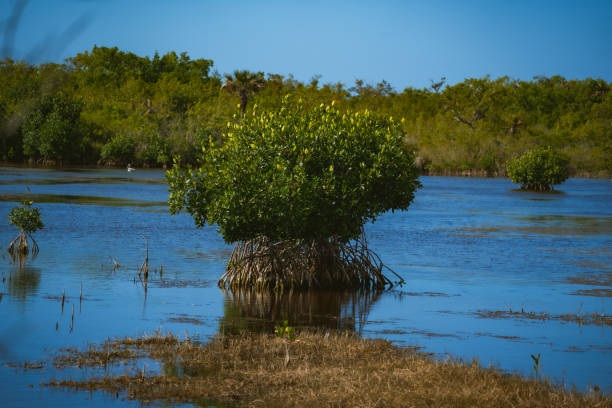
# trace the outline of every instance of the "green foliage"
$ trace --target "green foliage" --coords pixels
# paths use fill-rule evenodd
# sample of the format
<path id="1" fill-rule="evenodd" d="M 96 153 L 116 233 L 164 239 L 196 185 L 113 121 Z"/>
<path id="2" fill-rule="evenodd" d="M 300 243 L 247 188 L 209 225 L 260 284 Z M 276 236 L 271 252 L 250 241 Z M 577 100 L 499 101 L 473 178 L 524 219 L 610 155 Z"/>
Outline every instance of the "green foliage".
<path id="1" fill-rule="evenodd" d="M 83 128 L 80 118 L 82 105 L 66 94 L 60 91 L 52 95 L 43 97 L 37 107 L 27 117 L 23 126 L 23 149 L 25 154 L 33 158 L 41 158 L 45 161 L 51 160 L 65 162 L 71 162 L 78 161 L 82 151 L 81 141 L 83 137 Z"/>
<path id="2" fill-rule="evenodd" d="M 153 135 L 149 137 L 140 156 L 140 160 L 145 163 L 152 166 L 163 165 L 170 162 L 170 154 L 169 147 L 167 142 L 157 135 Z"/>
<path id="3" fill-rule="evenodd" d="M 130 135 L 124 134 L 119 134 L 114 137 L 102 147 L 101 153 L 101 157 L 104 162 L 110 162 L 117 164 L 124 165 L 134 161 L 136 146 L 134 139 Z"/>
<path id="4" fill-rule="evenodd" d="M 569 176 L 568 160 L 566 156 L 553 150 L 551 147 L 532 150 L 524 154 L 517 159 L 511 160 L 507 163 L 507 171 L 508 175 L 513 182 L 521 184 L 522 189 L 538 191 L 547 191 L 551 190 L 553 185 L 562 184 Z"/>
<path id="5" fill-rule="evenodd" d="M 243 112 L 256 103 L 262 111 L 275 111 L 281 108 L 283 96 L 290 94 L 310 108 L 335 101 L 340 110 L 362 111 L 367 109 L 378 114 L 404 120 L 401 124 L 405 144 L 417 152 L 425 170 L 434 173 L 454 173 L 503 175 L 506 161 L 524 152 L 547 144 L 570 157 L 572 170 L 579 174 L 612 175 L 612 95 L 610 84 L 604 80 L 591 78 L 572 80 L 558 76 L 537 77 L 530 81 L 502 78 L 468 78 L 459 83 L 447 84 L 443 79 L 424 89 L 407 88 L 397 92 L 385 81 L 372 85 L 360 80 L 348 87 L 340 83 L 321 84 L 318 75 L 305 84 L 289 76 L 239 70 L 229 75 L 211 74 L 212 60 L 190 58 L 185 52 L 143 57 L 111 47 L 94 47 L 67 60 L 67 64 L 42 64 L 34 66 L 22 61 L 0 60 L 0 160 L 20 161 L 30 158 L 43 162 L 94 164 L 99 161 L 117 161 L 110 156 L 102 157 L 102 148 L 115 136 L 129 134 L 136 148 L 130 160 L 141 165 L 160 166 L 166 164 L 172 155 L 180 154 L 186 162 L 195 163 L 199 145 L 198 134 L 212 134 L 216 141 L 231 118 L 237 103 Z"/>
<path id="6" fill-rule="evenodd" d="M 170 209 L 173 214 L 184 208 L 193 216 L 197 226 L 216 223 L 226 242 L 245 241 L 262 235 L 273 241 L 290 240 L 326 240 L 332 237 L 342 242 L 358 237 L 364 224 L 389 210 L 407 209 L 414 197 L 414 190 L 420 186 L 412 152 L 406 151 L 400 126 L 394 120 L 369 112 L 344 112 L 330 104 L 308 109 L 286 97 L 278 111 L 257 113 L 255 109 L 240 121 L 229 123 L 224 145 L 218 146 L 211 140 L 203 148 L 199 168 L 182 170 L 178 163 L 167 174 L 170 190 Z"/>
<path id="7" fill-rule="evenodd" d="M 41 219 L 39 209 L 31 207 L 34 202 L 27 200 L 23 200 L 20 206 L 13 207 L 8 216 L 10 224 L 15 225 L 22 233 L 31 234 L 44 227 L 44 225 Z"/>
<path id="8" fill-rule="evenodd" d="M 256 93 L 265 87 L 264 73 L 262 72 L 253 73 L 246 70 L 236 70 L 233 75 L 225 75 L 225 81 L 224 88 L 230 92 L 234 92 L 239 96 L 240 102 L 240 108 L 243 115 L 246 111 L 249 98 Z"/>
<path id="9" fill-rule="evenodd" d="M 289 341 L 291 341 L 295 340 L 296 335 L 295 334 L 295 328 L 289 325 L 287 320 L 283 321 L 282 325 L 276 325 L 275 328 L 275 335 L 281 339 L 285 338 Z"/>

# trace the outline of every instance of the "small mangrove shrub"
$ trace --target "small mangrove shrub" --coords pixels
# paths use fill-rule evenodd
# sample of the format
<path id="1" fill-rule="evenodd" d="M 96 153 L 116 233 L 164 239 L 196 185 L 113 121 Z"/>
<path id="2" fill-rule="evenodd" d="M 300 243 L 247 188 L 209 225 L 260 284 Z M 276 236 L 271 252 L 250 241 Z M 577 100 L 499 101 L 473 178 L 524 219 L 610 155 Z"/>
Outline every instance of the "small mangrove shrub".
<path id="1" fill-rule="evenodd" d="M 275 335 L 279 338 L 283 340 L 285 347 L 285 366 L 287 366 L 290 361 L 289 342 L 293 342 L 296 338 L 295 332 L 295 328 L 289 325 L 287 320 L 285 320 L 282 325 L 275 325 Z"/>
<path id="2" fill-rule="evenodd" d="M 521 189 L 526 190 L 543 192 L 552 190 L 554 185 L 562 184 L 569 176 L 569 160 L 565 155 L 547 147 L 529 151 L 518 158 L 508 161 L 506 166 L 507 174 L 512 181 L 521 185 Z"/>
<path id="3" fill-rule="evenodd" d="M 533 355 L 533 354 L 530 355 L 532 359 L 534 362 L 533 368 L 535 373 L 536 378 L 538 378 L 540 361 L 541 354 L 539 352 L 537 355 Z"/>
<path id="4" fill-rule="evenodd" d="M 255 106 L 243 117 L 227 124 L 223 145 L 217 145 L 212 138 L 203 145 L 198 168 L 181 168 L 179 159 L 168 173 L 170 211 L 174 214 L 184 209 L 192 215 L 197 226 L 216 224 L 226 242 L 237 244 L 219 284 L 226 287 L 285 288 L 375 287 L 382 288 L 393 283 L 382 273 L 383 263 L 367 246 L 363 226 L 388 210 L 403 210 L 408 208 L 414 198 L 414 192 L 420 185 L 412 151 L 406 148 L 399 122 L 367 111 L 359 112 L 343 111 L 331 104 L 310 108 L 286 96 L 278 110 L 258 113 Z"/>
<path id="5" fill-rule="evenodd" d="M 18 260 L 25 261 L 30 253 L 34 259 L 40 249 L 31 234 L 44 227 L 38 208 L 32 207 L 33 202 L 28 200 L 23 200 L 20 206 L 13 207 L 8 216 L 10 224 L 15 225 L 20 231 L 16 238 L 10 243 L 7 249 L 13 261 Z M 32 240 L 31 250 L 29 243 L 28 238 Z"/>
<path id="6" fill-rule="evenodd" d="M 288 341 L 292 341 L 295 340 L 295 328 L 291 326 L 289 326 L 288 320 L 284 320 L 286 321 L 283 321 L 282 325 L 276 325 L 275 328 L 275 335 L 281 339 L 285 339 L 285 337 Z"/>

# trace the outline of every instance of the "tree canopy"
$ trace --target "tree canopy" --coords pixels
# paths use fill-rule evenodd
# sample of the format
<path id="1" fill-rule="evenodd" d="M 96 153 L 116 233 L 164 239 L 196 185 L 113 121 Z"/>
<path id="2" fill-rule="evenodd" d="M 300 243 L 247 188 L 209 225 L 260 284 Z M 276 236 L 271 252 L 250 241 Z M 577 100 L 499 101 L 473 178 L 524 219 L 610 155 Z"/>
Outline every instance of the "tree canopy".
<path id="1" fill-rule="evenodd" d="M 39 209 L 32 206 L 33 202 L 27 200 L 22 202 L 22 206 L 17 206 L 12 208 L 8 216 L 10 224 L 15 225 L 20 231 L 27 234 L 31 234 L 45 226 L 41 220 Z"/>
<path id="2" fill-rule="evenodd" d="M 271 73 L 240 71 L 224 76 L 214 71 L 213 61 L 206 59 L 192 59 L 184 52 L 144 57 L 112 47 L 95 47 L 69 59 L 63 64 L 31 65 L 25 62 L 6 59 L 0 62 L 0 160 L 16 162 L 32 161 L 80 164 L 121 164 L 127 161 L 137 166 L 162 166 L 170 164 L 172 156 L 180 154 L 184 162 L 195 163 L 201 142 L 211 137 L 221 144 L 227 121 L 231 120 L 237 104 L 244 111 L 256 103 L 260 110 L 278 110 L 286 94 L 303 99 L 305 106 L 312 107 L 335 102 L 337 108 L 358 111 L 365 110 L 396 118 L 405 136 L 404 141 L 416 151 L 421 171 L 430 174 L 468 173 L 505 175 L 507 161 L 528 150 L 549 146 L 567 155 L 571 173 L 612 175 L 612 95 L 610 83 L 598 78 L 568 79 L 558 76 L 520 80 L 504 77 L 468 78 L 452 85 L 444 80 L 433 81 L 430 88 L 397 90 L 384 80 L 374 85 L 358 79 L 355 84 L 323 83 L 316 74 L 309 82 L 301 82 L 292 77 Z M 53 124 L 77 123 L 77 132 L 51 132 L 41 153 L 31 129 L 51 129 Z M 72 116 L 78 107 L 81 114 Z"/>
<path id="3" fill-rule="evenodd" d="M 242 115 L 246 112 L 248 102 L 250 97 L 265 87 L 266 82 L 265 81 L 263 72 L 252 73 L 245 70 L 237 70 L 231 75 L 225 74 L 225 84 L 222 86 L 230 92 L 234 92 L 239 96 Z"/>
<path id="4" fill-rule="evenodd" d="M 262 235 L 273 241 L 292 240 L 323 240 L 333 237 L 345 242 L 358 236 L 363 225 L 387 210 L 405 209 L 409 206 L 419 185 L 417 171 L 413 162 L 414 154 L 406 148 L 400 124 L 393 120 L 368 111 L 348 112 L 329 104 L 307 109 L 302 102 L 286 97 L 278 110 L 259 112 L 254 109 L 242 119 L 229 123 L 222 146 L 211 140 L 203 147 L 199 167 L 182 170 L 178 163 L 167 174 L 170 190 L 170 209 L 173 214 L 185 208 L 192 215 L 197 225 L 217 224 L 226 242 L 245 241 Z"/>
<path id="5" fill-rule="evenodd" d="M 85 133 L 80 117 L 82 105 L 62 92 L 58 92 L 52 95 L 44 96 L 40 102 L 30 113 L 26 118 L 23 125 L 23 152 L 33 158 L 41 158 L 45 161 L 71 162 L 77 160 L 81 156 L 83 134 Z"/>

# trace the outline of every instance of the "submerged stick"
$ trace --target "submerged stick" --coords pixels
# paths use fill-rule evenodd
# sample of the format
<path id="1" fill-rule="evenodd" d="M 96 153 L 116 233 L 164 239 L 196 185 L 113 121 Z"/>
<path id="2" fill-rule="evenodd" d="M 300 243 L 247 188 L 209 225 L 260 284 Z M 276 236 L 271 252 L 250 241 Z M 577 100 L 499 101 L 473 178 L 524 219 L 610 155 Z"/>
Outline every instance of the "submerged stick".
<path id="1" fill-rule="evenodd" d="M 139 277 L 142 275 L 145 281 L 148 279 L 149 266 L 148 265 L 149 261 L 148 252 L 148 238 L 146 241 L 146 254 L 145 259 L 139 270 Z"/>
<path id="2" fill-rule="evenodd" d="M 113 262 L 114 266 L 112 270 L 112 273 L 115 273 L 117 269 L 121 268 L 120 267 L 119 263 L 112 257 L 110 257 L 111 261 Z"/>
<path id="3" fill-rule="evenodd" d="M 71 322 L 70 333 L 72 333 L 74 326 L 74 303 L 72 306 L 72 313 Z"/>

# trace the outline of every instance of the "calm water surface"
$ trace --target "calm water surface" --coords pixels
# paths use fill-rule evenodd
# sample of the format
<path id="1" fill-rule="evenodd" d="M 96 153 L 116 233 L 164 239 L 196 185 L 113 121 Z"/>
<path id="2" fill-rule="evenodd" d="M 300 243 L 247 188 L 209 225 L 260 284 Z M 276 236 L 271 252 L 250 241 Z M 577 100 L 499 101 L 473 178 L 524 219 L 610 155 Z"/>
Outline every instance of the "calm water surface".
<path id="1" fill-rule="evenodd" d="M 25 370 L 18 365 L 26 361 L 46 361 L 62 348 L 103 341 L 109 337 L 135 336 L 161 330 L 206 340 L 220 330 L 270 330 L 275 323 L 288 318 L 293 325 L 337 328 L 357 331 L 366 336 L 388 338 L 398 345 L 417 346 L 439 358 L 451 356 L 497 366 L 506 371 L 532 375 L 531 354 L 541 354 L 540 374 L 586 391 L 593 383 L 612 393 L 612 300 L 612 182 L 605 180 L 570 179 L 560 187 L 562 194 L 535 194 L 512 191 L 516 186 L 506 179 L 422 177 L 423 187 L 408 211 L 385 214 L 367 228 L 370 245 L 407 283 L 382 294 L 339 293 L 295 294 L 273 297 L 242 293 L 225 293 L 216 286 L 231 251 L 213 228 L 196 229 L 189 215 L 169 216 L 165 202 L 168 194 L 161 171 L 88 170 L 60 171 L 33 169 L 0 168 L 0 392 L 7 406 L 126 406 L 127 402 L 102 393 L 71 392 L 39 386 L 41 382 L 74 374 L 49 368 Z M 40 255 L 21 271 L 11 263 L 5 249 L 17 233 L 6 217 L 13 205 L 29 196 L 41 210 L 45 228 L 34 235 L 40 246 Z M 151 275 L 146 292 L 137 277 L 148 240 Z M 62 312 L 61 298 L 64 291 L 67 299 Z M 113 272 L 114 258 L 121 267 Z"/>

